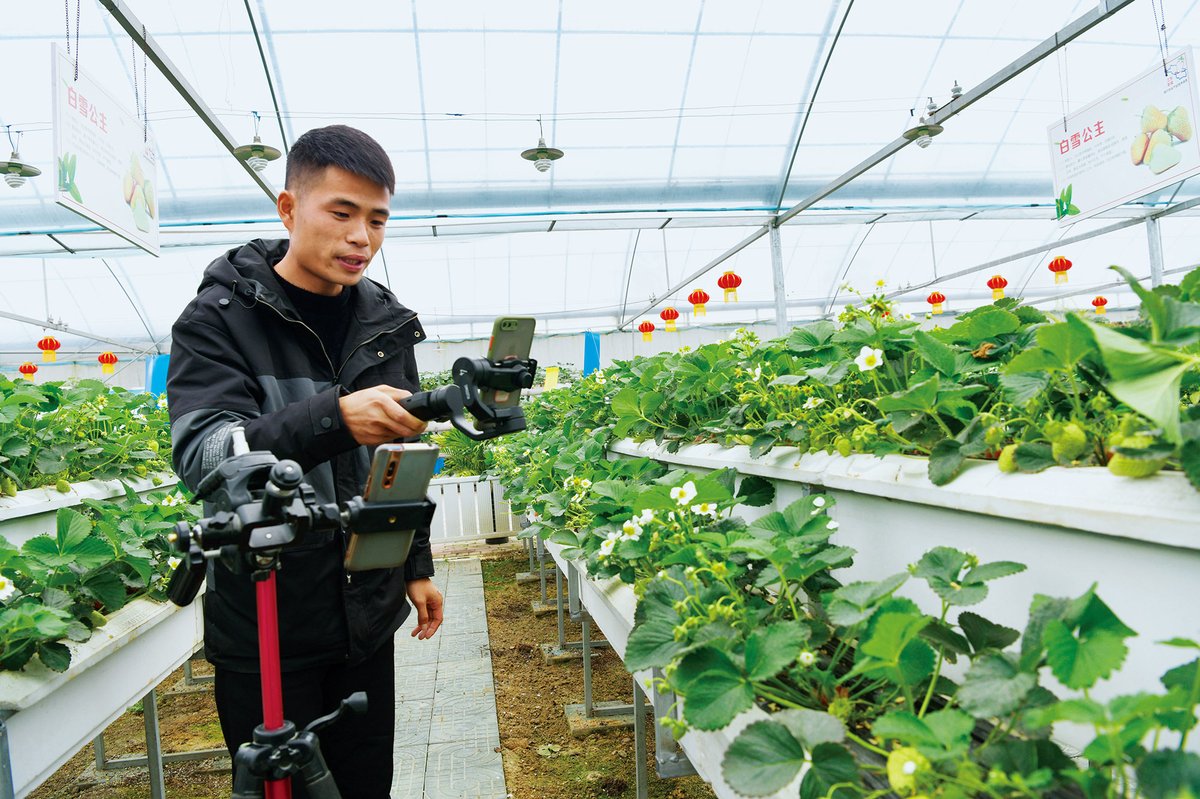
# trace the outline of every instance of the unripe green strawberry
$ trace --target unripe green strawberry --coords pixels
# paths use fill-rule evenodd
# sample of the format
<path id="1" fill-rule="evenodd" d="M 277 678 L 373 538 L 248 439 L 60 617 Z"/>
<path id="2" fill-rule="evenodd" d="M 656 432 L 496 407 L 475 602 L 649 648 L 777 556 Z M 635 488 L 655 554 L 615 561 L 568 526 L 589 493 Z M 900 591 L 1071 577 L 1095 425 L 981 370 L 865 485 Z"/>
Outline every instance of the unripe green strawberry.
<path id="1" fill-rule="evenodd" d="M 71 484 L 66 480 L 61 478 L 55 482 L 55 486 L 56 490 L 61 493 L 69 493 L 71 490 Z"/>
<path id="2" fill-rule="evenodd" d="M 151 439 L 146 444 L 148 450 L 156 453 L 160 451 L 160 446 L 157 440 Z"/>
<path id="3" fill-rule="evenodd" d="M 1161 470 L 1168 458 L 1144 459 L 1136 459 L 1115 452 L 1107 465 L 1110 472 L 1117 476 L 1136 478 L 1151 476 Z M 1121 442 L 1121 446 L 1135 449 L 1146 448 L 1154 443 L 1154 437 L 1144 434 L 1126 435 Z"/>
<path id="4" fill-rule="evenodd" d="M 1000 471 L 1006 473 L 1013 473 L 1019 470 L 1015 460 L 1015 456 L 1017 444 L 1011 444 L 1002 448 L 1001 452 L 997 461 Z"/>
<path id="5" fill-rule="evenodd" d="M 88 618 L 91 623 L 93 628 L 98 628 L 104 626 L 107 622 L 107 617 L 106 617 L 98 611 L 93 609 L 94 610 L 89 611 Z"/>
<path id="6" fill-rule="evenodd" d="M 1005 428 L 1001 425 L 995 424 L 988 427 L 985 432 L 984 437 L 985 442 L 990 446 L 994 446 L 998 445 L 1004 440 L 1005 434 Z"/>
<path id="7" fill-rule="evenodd" d="M 1078 424 L 1071 422 L 1061 426 L 1052 440 L 1052 456 L 1059 461 L 1070 461 L 1078 457 L 1088 450 L 1088 443 L 1086 434 Z"/>
<path id="8" fill-rule="evenodd" d="M 18 490 L 17 485 L 14 479 L 10 477 L 5 477 L 0 480 L 0 494 L 7 496 L 16 496 Z"/>
<path id="9" fill-rule="evenodd" d="M 929 771 L 931 767 L 930 761 L 914 747 L 901 747 L 892 751 L 888 756 L 886 768 L 890 785 L 894 790 L 902 795 L 909 795 L 915 792 L 917 781 L 917 774 Z"/>
<path id="10" fill-rule="evenodd" d="M 835 442 L 835 448 L 840 455 L 844 457 L 849 457 L 853 451 L 850 440 L 844 437 L 840 437 Z"/>
<path id="11" fill-rule="evenodd" d="M 135 473 L 139 476 L 143 477 L 147 475 L 148 471 L 146 466 L 142 464 L 137 464 L 134 468 Z"/>

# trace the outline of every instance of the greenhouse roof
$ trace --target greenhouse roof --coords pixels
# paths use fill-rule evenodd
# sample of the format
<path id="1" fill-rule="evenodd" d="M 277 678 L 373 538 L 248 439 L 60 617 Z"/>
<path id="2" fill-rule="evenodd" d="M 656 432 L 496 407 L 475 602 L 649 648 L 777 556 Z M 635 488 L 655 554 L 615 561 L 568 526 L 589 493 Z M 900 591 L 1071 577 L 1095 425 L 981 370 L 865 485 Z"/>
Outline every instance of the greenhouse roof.
<path id="1" fill-rule="evenodd" d="M 80 69 L 109 86 L 131 109 L 144 101 L 161 160 L 162 258 L 152 259 L 53 202 L 50 45 L 64 46 L 75 3 L 23 2 L 0 47 L 0 123 L 21 132 L 21 155 L 46 173 L 15 192 L 0 186 L 0 267 L 5 269 L 0 311 L 36 319 L 66 319 L 72 329 L 131 343 L 161 340 L 215 254 L 248 238 L 283 234 L 270 199 L 104 5 L 135 19 L 218 124 L 238 143 L 250 140 L 257 111 L 264 141 L 285 150 L 303 130 L 332 123 L 354 124 L 387 148 L 399 175 L 384 256 L 372 271 L 448 335 L 465 334 L 464 324 L 497 312 L 522 311 L 572 321 L 565 327 L 614 326 L 668 296 L 678 301 L 683 280 L 892 142 L 932 103 L 944 107 L 956 82 L 969 93 L 1072 23 L 1097 11 L 1096 1 L 1020 0 L 1002 4 L 944 0 L 907 4 L 878 0 L 675 0 L 666 3 L 462 2 L 344 0 L 335 5 L 309 0 L 81 2 L 77 44 Z M 906 286 L 1158 210 L 1199 194 L 1188 181 L 1062 231 L 1055 222 L 1046 129 L 1161 59 L 1155 9 L 1163 5 L 1170 51 L 1200 43 L 1196 2 L 1134 1 L 953 116 L 930 148 L 905 147 L 795 216 L 781 231 L 787 298 L 799 318 L 825 313 L 842 282 Z M 763 236 L 724 263 L 744 276 L 742 319 L 774 314 L 769 237 Z M 1146 235 L 1138 225 L 1074 247 L 1108 263 L 1121 256 L 1139 274 L 1148 273 Z M 1189 261 L 1190 212 L 1164 219 L 1166 266 L 1179 269 Z M 518 156 L 539 139 L 539 116 L 547 143 L 567 153 L 545 174 Z M 1036 292 L 1044 281 L 1042 252 L 1008 266 Z M 0 320 L 0 344 L 28 339 L 28 326 Z M 283 187 L 283 158 L 263 172 L 266 184 Z"/>

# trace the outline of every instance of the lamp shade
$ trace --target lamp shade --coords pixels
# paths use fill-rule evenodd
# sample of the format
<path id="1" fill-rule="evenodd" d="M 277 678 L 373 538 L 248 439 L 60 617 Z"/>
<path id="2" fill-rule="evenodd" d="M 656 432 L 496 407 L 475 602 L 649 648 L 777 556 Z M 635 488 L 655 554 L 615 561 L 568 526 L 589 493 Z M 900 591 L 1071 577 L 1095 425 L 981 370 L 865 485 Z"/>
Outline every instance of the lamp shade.
<path id="1" fill-rule="evenodd" d="M 642 322 L 637 329 L 642 333 L 643 342 L 649 342 L 652 340 L 652 334 L 655 329 L 655 325 L 651 322 L 647 320 Z"/>
<path id="2" fill-rule="evenodd" d="M 1108 304 L 1108 300 L 1103 296 L 1097 295 L 1091 302 L 1097 315 L 1106 315 L 1106 310 L 1105 306 Z"/>
<path id="3" fill-rule="evenodd" d="M 26 361 L 19 366 L 18 371 L 28 380 L 33 381 L 38 368 L 34 363 Z"/>
<path id="4" fill-rule="evenodd" d="M 710 299 L 710 295 L 702 289 L 695 289 L 688 297 L 688 302 L 693 305 L 693 314 L 698 317 L 706 315 L 706 305 Z"/>
<path id="5" fill-rule="evenodd" d="M 660 313 L 660 317 L 665 322 L 665 332 L 676 332 L 676 321 L 679 316 L 679 312 L 674 307 L 667 307 Z"/>

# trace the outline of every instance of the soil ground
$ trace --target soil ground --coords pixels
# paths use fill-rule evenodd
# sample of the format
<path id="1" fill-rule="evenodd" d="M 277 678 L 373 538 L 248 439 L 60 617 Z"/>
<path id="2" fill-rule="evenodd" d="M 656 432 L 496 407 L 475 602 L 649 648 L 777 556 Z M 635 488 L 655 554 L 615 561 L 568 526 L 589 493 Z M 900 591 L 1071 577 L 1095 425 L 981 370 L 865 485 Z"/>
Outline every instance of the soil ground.
<path id="1" fill-rule="evenodd" d="M 632 799 L 636 796 L 633 730 L 616 731 L 577 739 L 570 736 L 563 705 L 583 702 L 582 666 L 579 662 L 545 665 L 538 644 L 557 641 L 556 616 L 534 617 L 530 603 L 540 595 L 538 583 L 516 585 L 515 574 L 528 568 L 528 560 L 522 549 L 507 547 L 482 553 L 500 556 L 483 563 L 483 577 L 506 787 L 512 799 Z M 164 753 L 221 747 L 222 741 L 211 692 L 173 692 L 184 676 L 180 669 L 160 687 L 158 705 Z M 131 799 L 150 795 L 145 768 L 98 772 L 94 768 L 92 746 L 86 746 L 34 792 L 30 799 Z M 230 796 L 228 759 L 168 763 L 164 770 L 169 799 L 213 799 Z M 632 702 L 632 681 L 615 652 L 597 649 L 593 662 L 593 696 L 596 701 Z M 144 721 L 140 708 L 134 708 L 114 722 L 104 733 L 105 752 L 109 759 L 144 753 Z M 698 776 L 662 781 L 653 772 L 652 744 L 648 760 L 650 796 L 656 799 L 707 799 L 714 794 Z M 567 621 L 567 640 L 580 640 L 580 625 Z M 193 665 L 197 677 L 209 673 L 208 664 L 197 660 Z"/>

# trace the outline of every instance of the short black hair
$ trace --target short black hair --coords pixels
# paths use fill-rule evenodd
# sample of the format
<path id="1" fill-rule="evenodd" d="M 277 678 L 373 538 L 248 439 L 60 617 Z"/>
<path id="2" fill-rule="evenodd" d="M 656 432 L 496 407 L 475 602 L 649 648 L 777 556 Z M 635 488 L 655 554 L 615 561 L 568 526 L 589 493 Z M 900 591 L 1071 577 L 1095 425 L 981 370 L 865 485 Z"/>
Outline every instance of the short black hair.
<path id="1" fill-rule="evenodd" d="M 390 195 L 395 193 L 395 174 L 390 158 L 378 142 L 361 130 L 338 124 L 307 131 L 296 140 L 288 153 L 286 169 L 285 188 L 294 191 L 305 181 L 328 166 L 335 166 L 364 178 L 388 190 Z"/>

